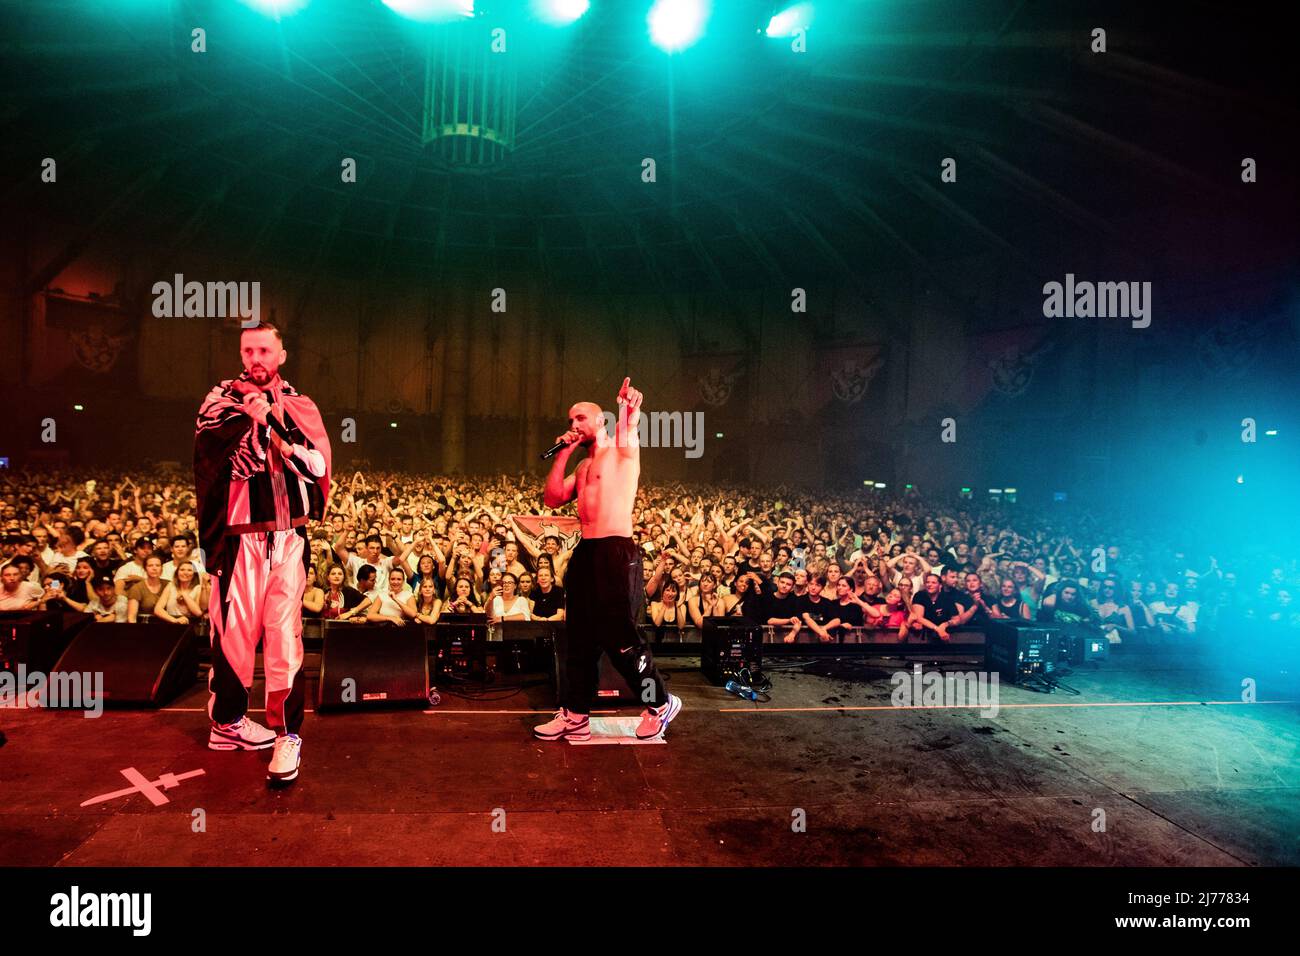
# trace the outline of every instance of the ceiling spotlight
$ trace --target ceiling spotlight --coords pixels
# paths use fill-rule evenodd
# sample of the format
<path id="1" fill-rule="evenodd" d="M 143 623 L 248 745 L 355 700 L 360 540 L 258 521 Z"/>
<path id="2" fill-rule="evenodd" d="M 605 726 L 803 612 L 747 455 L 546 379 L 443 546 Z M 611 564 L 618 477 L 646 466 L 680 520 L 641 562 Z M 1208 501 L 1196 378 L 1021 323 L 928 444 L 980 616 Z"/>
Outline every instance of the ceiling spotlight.
<path id="1" fill-rule="evenodd" d="M 535 16 L 540 20 L 551 25 L 562 26 L 574 22 L 585 14 L 590 6 L 589 0 L 532 0 L 532 6 Z"/>
<path id="2" fill-rule="evenodd" d="M 795 4 L 772 16 L 765 31 L 767 37 L 793 37 L 801 30 L 807 30 L 812 23 L 814 12 L 814 6 L 809 1 Z"/>
<path id="3" fill-rule="evenodd" d="M 283 17 L 295 14 L 307 6 L 310 0 L 241 0 L 246 6 L 278 21 Z"/>
<path id="4" fill-rule="evenodd" d="M 474 0 L 382 0 L 383 4 L 405 18 L 425 22 L 445 22 L 474 16 Z"/>
<path id="5" fill-rule="evenodd" d="M 702 36 L 710 11 L 710 0 L 657 0 L 648 12 L 647 21 L 652 41 L 667 52 L 677 52 L 693 44 Z"/>

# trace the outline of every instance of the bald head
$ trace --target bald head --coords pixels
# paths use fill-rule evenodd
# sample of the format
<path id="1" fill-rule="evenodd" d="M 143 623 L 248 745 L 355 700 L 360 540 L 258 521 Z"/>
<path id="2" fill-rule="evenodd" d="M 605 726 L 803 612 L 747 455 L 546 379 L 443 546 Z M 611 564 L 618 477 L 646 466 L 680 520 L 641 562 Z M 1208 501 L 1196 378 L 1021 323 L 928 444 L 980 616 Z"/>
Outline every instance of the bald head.
<path id="1" fill-rule="evenodd" d="M 579 443 L 585 445 L 589 444 L 597 440 L 597 433 L 604 430 L 604 417 L 602 409 L 596 403 L 586 402 L 580 402 L 572 406 L 569 412 L 570 428 L 579 434 Z"/>

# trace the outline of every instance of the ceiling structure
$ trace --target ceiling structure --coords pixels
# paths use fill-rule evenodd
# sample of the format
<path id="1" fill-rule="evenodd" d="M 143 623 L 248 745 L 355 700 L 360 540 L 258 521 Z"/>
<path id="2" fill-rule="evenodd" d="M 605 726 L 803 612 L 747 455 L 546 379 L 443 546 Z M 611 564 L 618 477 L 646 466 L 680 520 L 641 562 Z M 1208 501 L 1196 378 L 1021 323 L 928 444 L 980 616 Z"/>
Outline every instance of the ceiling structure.
<path id="1" fill-rule="evenodd" d="M 118 235 L 261 262 L 388 282 L 419 276 L 534 274 L 553 284 L 731 291 L 761 282 L 794 287 L 820 275 L 851 277 L 914 266 L 942 283 L 944 261 L 988 249 L 1029 270 L 1042 251 L 1065 238 L 1139 256 L 1180 244 L 1180 210 L 1233 211 L 1239 156 L 1267 134 L 1279 159 L 1298 125 L 1286 95 L 1287 54 L 1232 48 L 1212 5 L 1182 3 L 1174 20 L 1160 4 L 1075 5 L 1017 0 L 823 0 L 802 53 L 759 32 L 779 5 L 763 0 L 715 0 L 707 34 L 698 45 L 669 57 L 645 37 L 646 0 L 594 0 L 586 16 L 562 29 L 530 23 L 523 2 L 479 0 L 478 37 L 504 23 L 516 83 L 511 148 L 490 164 L 455 164 L 423 136 L 427 67 L 441 26 L 406 22 L 376 0 L 319 0 L 277 23 L 236 1 L 46 0 L 5 4 L 0 156 L 24 175 L 0 191 L 9 215 L 43 216 L 72 225 L 76 237 L 58 257 L 32 267 L 37 290 L 85 245 Z M 1288 209 L 1248 210 L 1255 236 L 1290 235 Z M 59 158 L 59 189 L 42 189 L 38 173 L 42 156 Z M 958 159 L 958 183 L 939 181 L 943 157 Z M 1093 54 L 1091 30 L 1107 25 L 1108 52 Z M 207 53 L 190 52 L 192 27 L 206 30 Z M 355 158 L 357 182 L 341 182 L 340 163 Z M 656 183 L 642 182 L 644 159 L 656 160 Z"/>

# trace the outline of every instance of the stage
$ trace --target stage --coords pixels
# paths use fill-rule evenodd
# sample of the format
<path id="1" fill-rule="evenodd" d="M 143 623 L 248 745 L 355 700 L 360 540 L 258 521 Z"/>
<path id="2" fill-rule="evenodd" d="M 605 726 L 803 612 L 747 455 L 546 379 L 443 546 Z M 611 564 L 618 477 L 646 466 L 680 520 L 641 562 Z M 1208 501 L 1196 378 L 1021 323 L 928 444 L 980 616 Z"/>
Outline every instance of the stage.
<path id="1" fill-rule="evenodd" d="M 1223 866 L 1300 864 L 1300 760 L 1296 679 L 1148 655 L 1123 655 L 1077 669 L 1067 680 L 1081 695 L 1042 694 L 1002 684 L 997 717 L 981 717 L 977 709 L 891 707 L 889 672 L 912 666 L 900 662 L 866 673 L 860 664 L 815 663 L 820 674 L 773 671 L 772 701 L 752 704 L 707 683 L 690 657 L 663 660 L 671 688 L 686 704 L 664 746 L 578 746 L 534 741 L 528 731 L 550 711 L 552 690 L 539 675 L 512 697 L 507 679 L 475 701 L 447 692 L 436 709 L 307 715 L 301 780 L 289 790 L 268 791 L 263 776 L 268 753 L 217 753 L 206 750 L 205 691 L 199 684 L 163 711 L 107 711 L 97 720 L 66 712 L 2 709 L 0 865 L 62 866 L 619 865 L 944 865 Z M 150 782 L 174 773 L 174 787 L 127 794 L 82 808 L 89 799 L 133 786 L 121 773 L 131 767 Z M 1258 680 L 1258 702 L 1241 704 L 1240 677 Z"/>

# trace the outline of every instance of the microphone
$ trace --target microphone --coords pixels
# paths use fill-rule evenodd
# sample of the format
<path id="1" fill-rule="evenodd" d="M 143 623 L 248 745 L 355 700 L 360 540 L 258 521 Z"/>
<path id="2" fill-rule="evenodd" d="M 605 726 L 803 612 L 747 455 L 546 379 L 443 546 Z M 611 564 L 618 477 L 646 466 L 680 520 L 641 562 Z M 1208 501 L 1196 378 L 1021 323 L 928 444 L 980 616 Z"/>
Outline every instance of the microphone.
<path id="1" fill-rule="evenodd" d="M 273 431 L 287 444 L 293 445 L 293 437 L 284 424 L 273 414 L 268 414 L 266 424 Z M 242 394 L 242 403 L 246 405 L 252 397 L 258 394 L 259 389 L 250 383 L 243 383 L 243 388 L 236 384 L 236 390 Z M 273 390 L 260 390 L 262 396 L 271 407 L 275 407 L 275 396 Z"/>
<path id="2" fill-rule="evenodd" d="M 293 446 L 293 437 L 286 427 L 275 414 L 268 414 L 267 419 L 268 426 L 287 444 Z M 263 392 L 264 397 L 273 410 L 275 407 L 275 398 L 274 393 L 268 390 Z"/>
<path id="3" fill-rule="evenodd" d="M 540 460 L 547 460 L 553 457 L 572 443 L 567 442 L 558 442 L 540 456 Z"/>

